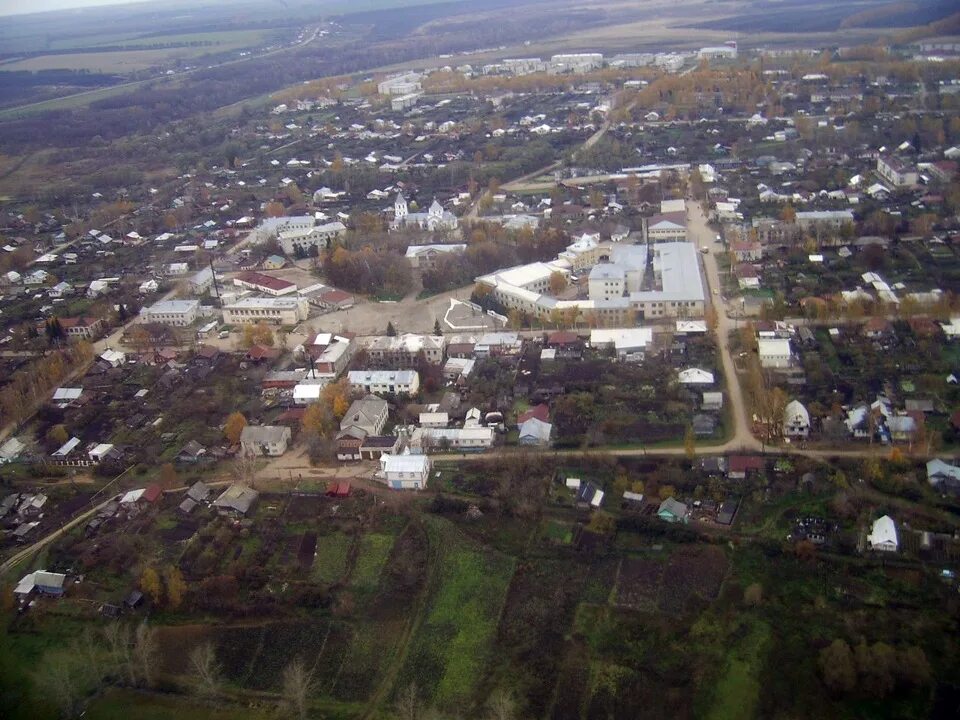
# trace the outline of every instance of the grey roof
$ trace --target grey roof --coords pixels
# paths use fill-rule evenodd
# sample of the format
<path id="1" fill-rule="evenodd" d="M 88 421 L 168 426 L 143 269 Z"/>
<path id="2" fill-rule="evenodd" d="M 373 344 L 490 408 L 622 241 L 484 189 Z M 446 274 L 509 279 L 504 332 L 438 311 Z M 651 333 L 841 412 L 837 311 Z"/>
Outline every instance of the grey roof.
<path id="1" fill-rule="evenodd" d="M 340 424 L 342 430 L 346 429 L 351 426 L 375 425 L 378 418 L 388 406 L 385 400 L 374 395 L 367 395 L 367 396 L 352 403 Z"/>
<path id="2" fill-rule="evenodd" d="M 248 512 L 259 496 L 258 492 L 248 486 L 236 484 L 233 484 L 214 501 L 213 505 L 220 509 L 231 509 L 244 514 Z"/>
<path id="3" fill-rule="evenodd" d="M 285 439 L 287 433 L 289 432 L 289 428 L 282 426 L 252 426 L 248 425 L 243 428 L 241 435 L 241 443 L 270 444 L 281 442 Z"/>
<path id="4" fill-rule="evenodd" d="M 670 497 L 662 502 L 658 510 L 658 514 L 666 511 L 672 515 L 679 518 L 686 517 L 688 510 L 686 505 L 672 497 Z"/>
<path id="5" fill-rule="evenodd" d="M 201 481 L 199 481 L 192 485 L 187 492 L 187 497 L 197 502 L 202 502 L 212 493 L 211 488 Z"/>
<path id="6" fill-rule="evenodd" d="M 519 439 L 521 443 L 525 442 L 524 438 L 528 438 L 527 442 L 542 444 L 549 444 L 552 431 L 552 424 L 544 422 L 534 417 L 527 420 L 519 426 Z"/>

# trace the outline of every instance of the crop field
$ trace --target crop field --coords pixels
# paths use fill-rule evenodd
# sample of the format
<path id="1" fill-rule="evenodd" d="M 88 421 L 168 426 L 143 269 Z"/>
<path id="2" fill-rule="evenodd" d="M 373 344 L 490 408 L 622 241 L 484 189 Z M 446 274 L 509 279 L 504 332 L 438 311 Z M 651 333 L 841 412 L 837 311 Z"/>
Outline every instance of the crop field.
<path id="1" fill-rule="evenodd" d="M 413 641 L 398 687 L 414 682 L 423 696 L 439 707 L 458 707 L 472 699 L 492 657 L 492 645 L 509 583 L 514 571 L 514 559 L 474 547 L 459 533 L 444 521 L 431 523 L 431 542 L 439 553 L 432 591 L 423 624 Z"/>
<path id="2" fill-rule="evenodd" d="M 368 593 L 376 590 L 381 573 L 387 561 L 394 544 L 395 537 L 389 534 L 375 533 L 364 534 L 360 541 L 358 553 L 354 568 L 351 575 L 350 586 L 355 591 Z"/>

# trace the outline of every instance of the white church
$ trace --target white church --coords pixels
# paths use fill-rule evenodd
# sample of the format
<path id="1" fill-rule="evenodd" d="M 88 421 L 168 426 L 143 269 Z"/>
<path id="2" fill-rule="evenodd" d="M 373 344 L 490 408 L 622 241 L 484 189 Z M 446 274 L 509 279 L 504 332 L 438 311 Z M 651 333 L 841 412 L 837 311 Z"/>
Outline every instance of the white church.
<path id="1" fill-rule="evenodd" d="M 458 218 L 452 213 L 444 209 L 435 198 L 427 212 L 409 212 L 407 201 L 401 192 L 397 195 L 394 205 L 394 219 L 391 225 L 392 229 L 415 226 L 428 231 L 449 231 L 458 229 Z"/>

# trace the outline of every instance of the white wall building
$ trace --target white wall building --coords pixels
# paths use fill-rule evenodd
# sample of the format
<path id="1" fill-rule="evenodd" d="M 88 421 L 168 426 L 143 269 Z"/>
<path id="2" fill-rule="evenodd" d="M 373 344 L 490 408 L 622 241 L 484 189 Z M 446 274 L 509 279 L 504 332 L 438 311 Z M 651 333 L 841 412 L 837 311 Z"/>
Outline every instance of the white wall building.
<path id="1" fill-rule="evenodd" d="M 758 353 L 760 361 L 762 367 L 768 369 L 782 369 L 789 368 L 791 363 L 791 352 L 789 340 L 781 338 L 760 338 L 758 341 Z"/>
<path id="2" fill-rule="evenodd" d="M 200 304 L 198 300 L 163 300 L 141 310 L 140 315 L 141 322 L 157 323 L 180 327 L 185 327 L 194 323 L 199 316 Z"/>
<path id="3" fill-rule="evenodd" d="M 241 324 L 262 322 L 270 322 L 282 325 L 294 325 L 307 319 L 309 314 L 309 304 L 306 298 L 290 297 L 272 297 L 268 298 L 243 298 L 225 306 L 223 310 L 224 322 L 228 324 Z"/>
<path id="4" fill-rule="evenodd" d="M 398 490 L 413 489 L 417 490 L 426 488 L 432 465 L 430 458 L 425 455 L 396 455 L 389 454 L 380 456 L 380 478 L 389 488 Z"/>
<path id="5" fill-rule="evenodd" d="M 419 374 L 413 370 L 372 370 L 364 371 L 348 371 L 347 378 L 351 384 L 367 393 L 378 394 L 415 395 L 419 389 Z"/>

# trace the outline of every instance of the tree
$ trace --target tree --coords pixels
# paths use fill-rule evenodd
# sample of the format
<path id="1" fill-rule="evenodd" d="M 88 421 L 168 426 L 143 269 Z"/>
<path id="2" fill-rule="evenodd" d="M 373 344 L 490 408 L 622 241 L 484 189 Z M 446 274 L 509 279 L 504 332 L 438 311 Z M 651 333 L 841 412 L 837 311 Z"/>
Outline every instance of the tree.
<path id="1" fill-rule="evenodd" d="M 169 463 L 165 463 L 160 469 L 159 479 L 161 487 L 165 489 L 170 489 L 176 487 L 179 482 L 179 476 L 173 464 Z"/>
<path id="2" fill-rule="evenodd" d="M 781 211 L 780 216 L 781 221 L 787 224 L 794 224 L 796 219 L 796 211 L 791 204 L 787 204 Z"/>
<path id="3" fill-rule="evenodd" d="M 612 515 L 602 510 L 598 510 L 593 512 L 587 525 L 588 529 L 596 533 L 604 535 L 612 535 L 616 528 L 616 522 Z"/>
<path id="4" fill-rule="evenodd" d="M 285 211 L 282 203 L 276 201 L 272 201 L 265 204 L 264 211 L 267 217 L 279 217 L 283 216 Z"/>
<path id="5" fill-rule="evenodd" d="M 324 435 L 330 432 L 334 426 L 334 418 L 330 407 L 326 403 L 316 402 L 307 406 L 301 420 L 301 428 L 307 435 L 314 436 Z"/>
<path id="6" fill-rule="evenodd" d="M 397 334 L 397 332 L 392 322 L 393 321 L 388 321 L 386 331 L 386 335 L 390 337 L 395 337 Z"/>
<path id="7" fill-rule="evenodd" d="M 44 654 L 43 662 L 38 664 L 34 677 L 38 690 L 59 709 L 63 717 L 75 717 L 85 693 L 81 683 L 82 659 L 67 651 Z"/>
<path id="8" fill-rule="evenodd" d="M 137 627 L 134 635 L 133 658 L 141 682 L 148 687 L 152 686 L 154 682 L 156 666 L 159 652 L 156 635 L 156 630 L 144 620 Z"/>
<path id="9" fill-rule="evenodd" d="M 907 646 L 897 649 L 897 665 L 899 678 L 904 682 L 909 685 L 918 687 L 928 685 L 932 678 L 932 669 L 923 649 L 917 646 Z"/>
<path id="10" fill-rule="evenodd" d="M 245 347 L 251 347 L 254 345 L 261 345 L 269 347 L 274 347 L 275 341 L 273 331 L 270 326 L 263 322 L 259 322 L 255 324 L 246 324 L 243 329 L 243 343 Z"/>
<path id="11" fill-rule="evenodd" d="M 433 334 L 435 336 L 442 336 L 442 329 L 438 318 L 434 323 Z"/>
<path id="12" fill-rule="evenodd" d="M 492 695 L 488 701 L 488 705 L 489 711 L 488 716 L 489 720 L 516 720 L 517 716 L 516 703 L 511 693 L 502 689 L 498 689 Z"/>
<path id="13" fill-rule="evenodd" d="M 421 706 L 416 686 L 413 682 L 409 686 L 400 692 L 395 703 L 395 710 L 398 720 L 417 720 L 420 718 Z"/>
<path id="14" fill-rule="evenodd" d="M 222 673 L 222 667 L 217 660 L 213 644 L 208 641 L 197 646 L 189 653 L 189 663 L 197 683 L 197 689 L 200 694 L 208 696 L 215 696 L 219 689 Z"/>
<path id="15" fill-rule="evenodd" d="M 684 448 L 686 456 L 691 459 L 695 457 L 696 451 L 695 441 L 696 442 L 694 431 L 692 425 L 688 425 L 684 437 Z"/>
<path id="16" fill-rule="evenodd" d="M 566 276 L 562 273 L 558 271 L 555 271 L 551 273 L 549 280 L 549 288 L 552 295 L 558 295 L 564 291 L 568 284 Z"/>
<path id="17" fill-rule="evenodd" d="M 224 427 L 224 434 L 231 444 L 238 444 L 243 430 L 248 424 L 244 415 L 238 411 L 230 414 L 228 417 Z"/>
<path id="18" fill-rule="evenodd" d="M 51 427 L 46 434 L 46 438 L 49 444 L 59 447 L 61 446 L 69 440 L 69 434 L 63 424 L 58 424 Z"/>
<path id="19" fill-rule="evenodd" d="M 758 583 L 753 583 L 744 590 L 744 604 L 748 606 L 757 606 L 762 602 L 763 590 L 762 586 Z"/>
<path id="20" fill-rule="evenodd" d="M 159 574 L 152 566 L 147 566 L 142 572 L 140 580 L 140 588 L 143 593 L 150 597 L 153 602 L 158 603 L 161 601 L 163 594 L 163 589 Z"/>
<path id="21" fill-rule="evenodd" d="M 671 497 L 675 496 L 676 492 L 675 488 L 671 485 L 667 484 L 659 487 L 658 491 L 658 495 L 661 500 L 665 500 Z"/>
<path id="22" fill-rule="evenodd" d="M 896 657 L 894 649 L 885 643 L 878 642 L 870 646 L 863 641 L 854 649 L 854 657 L 860 681 L 861 688 L 866 692 L 869 697 L 882 699 L 891 693 L 895 685 Z"/>
<path id="23" fill-rule="evenodd" d="M 843 639 L 835 639 L 830 645 L 820 651 L 818 661 L 821 674 L 825 683 L 830 690 L 838 694 L 851 692 L 857 686 L 857 671 L 854 659 L 854 655 L 849 645 Z"/>
<path id="24" fill-rule="evenodd" d="M 186 590 L 186 583 L 181 572 L 177 566 L 169 565 L 165 572 L 165 581 L 167 600 L 168 606 L 173 609 L 179 608 L 182 603 Z"/>
<path id="25" fill-rule="evenodd" d="M 283 676 L 281 705 L 285 711 L 294 715 L 301 720 L 305 720 L 308 712 L 308 700 L 313 688 L 313 681 L 312 672 L 308 671 L 300 659 L 296 659 L 284 669 Z"/>

